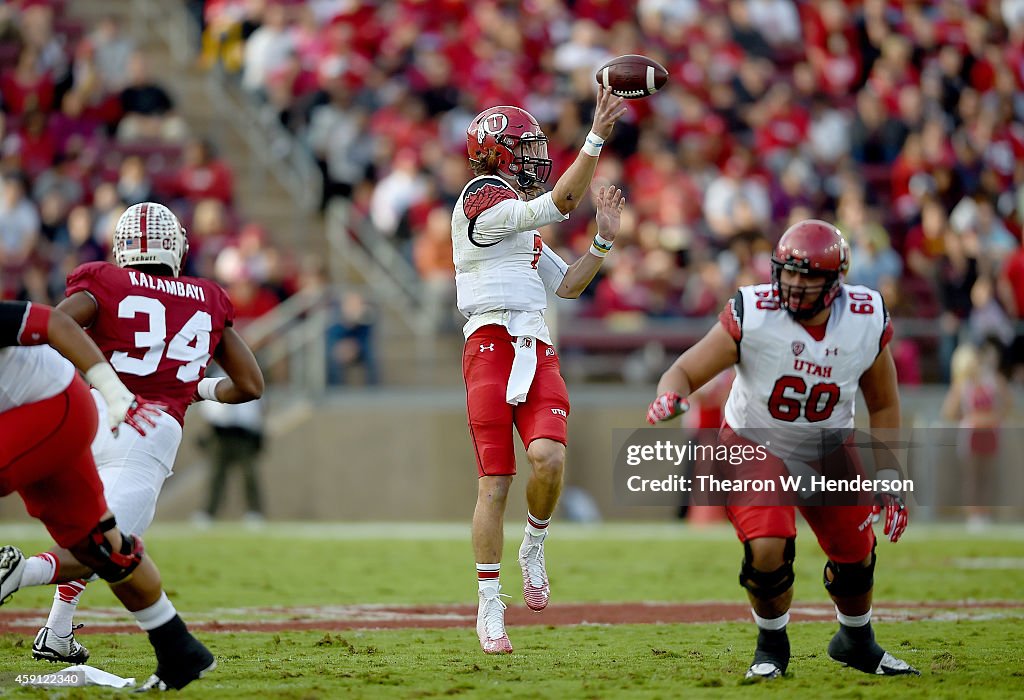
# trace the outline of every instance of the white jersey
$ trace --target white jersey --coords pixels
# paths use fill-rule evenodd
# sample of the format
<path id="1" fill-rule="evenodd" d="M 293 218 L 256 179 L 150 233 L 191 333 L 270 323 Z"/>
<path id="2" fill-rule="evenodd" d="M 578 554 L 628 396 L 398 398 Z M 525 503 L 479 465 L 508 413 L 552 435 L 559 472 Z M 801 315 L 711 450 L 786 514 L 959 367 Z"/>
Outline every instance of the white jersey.
<path id="1" fill-rule="evenodd" d="M 452 217 L 453 260 L 455 265 L 458 308 L 468 320 L 464 330 L 466 337 L 482 326 L 492 324 L 505 326 L 513 336 L 532 335 L 549 344 L 551 340 L 543 315 L 547 305 L 547 291 L 554 293 L 563 281 L 568 265 L 544 243 L 537 228 L 569 218 L 556 208 L 549 192 L 528 202 L 520 199 L 518 193 L 498 176 L 480 176 L 467 183 L 455 206 Z"/>
<path id="2" fill-rule="evenodd" d="M 823 340 L 817 340 L 781 307 L 771 284 L 741 287 L 722 313 L 721 321 L 736 341 L 739 355 L 735 379 L 724 410 L 726 423 L 738 434 L 747 436 L 761 444 L 770 439 L 769 450 L 781 457 L 810 461 L 818 458 L 818 446 L 823 430 L 837 431 L 838 436 L 853 430 L 856 395 L 861 377 L 871 366 L 892 335 L 892 327 L 881 296 L 877 291 L 861 286 L 843 285 L 832 305 Z"/>
<path id="3" fill-rule="evenodd" d="M 20 347 L 8 347 L 0 349 L 0 413 L 10 410 L 19 406 L 44 400 L 57 395 L 66 390 L 71 383 L 75 373 L 74 366 L 54 349 L 46 345 Z"/>
<path id="4" fill-rule="evenodd" d="M 0 413 L 27 404 L 51 398 L 66 390 L 73 380 L 75 370 L 72 364 L 55 350 L 47 345 L 39 345 L 39 334 L 31 330 L 30 316 L 32 312 L 32 304 L 23 302 L 1 302 L 0 307 Z"/>

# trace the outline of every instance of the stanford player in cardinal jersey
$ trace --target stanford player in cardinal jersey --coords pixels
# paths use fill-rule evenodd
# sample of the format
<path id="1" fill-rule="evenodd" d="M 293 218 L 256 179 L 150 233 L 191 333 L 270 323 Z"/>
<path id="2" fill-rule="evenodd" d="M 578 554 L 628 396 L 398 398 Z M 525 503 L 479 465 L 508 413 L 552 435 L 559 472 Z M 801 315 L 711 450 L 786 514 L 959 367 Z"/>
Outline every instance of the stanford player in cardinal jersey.
<path id="1" fill-rule="evenodd" d="M 57 306 L 85 328 L 128 388 L 136 394 L 166 407 L 155 419 L 156 425 L 142 436 L 124 430 L 116 436 L 101 432 L 91 446 L 109 505 L 124 532 L 140 536 L 150 525 L 164 480 L 171 475 L 188 404 L 198 398 L 236 404 L 259 398 L 263 390 L 263 375 L 250 349 L 232 327 L 234 311 L 226 293 L 212 281 L 179 276 L 188 247 L 185 232 L 173 213 L 161 204 L 146 202 L 128 208 L 118 221 L 114 237 L 114 255 L 117 265 L 102 262 L 82 264 L 68 275 L 67 298 Z M 80 664 L 89 652 L 73 638 L 73 613 L 86 582 L 74 581 L 58 587 L 47 624 L 39 631 L 32 648 L 34 658 Z M 228 377 L 216 379 L 203 378 L 211 358 L 221 365 Z M 106 404 L 94 393 L 101 416 L 107 411 Z"/>
<path id="2" fill-rule="evenodd" d="M 759 447 L 768 457 L 738 466 L 740 474 L 777 481 L 792 468 L 822 468 L 821 445 L 824 434 L 852 435 L 856 392 L 862 390 L 873 430 L 899 428 L 900 413 L 895 368 L 888 344 L 893 331 L 880 294 L 870 288 L 844 285 L 842 279 L 849 266 L 849 248 L 835 225 L 810 219 L 794 225 L 782 235 L 772 259 L 772 284 L 742 287 L 722 312 L 719 323 L 667 370 L 658 384 L 658 396 L 647 411 L 652 424 L 675 417 L 689 408 L 685 397 L 734 364 L 737 373 L 727 401 L 720 441 L 728 446 Z M 895 543 L 907 525 L 907 512 L 899 493 L 877 493 L 874 505 L 798 507 L 826 553 L 825 585 L 836 606 L 840 627 L 827 648 L 831 658 L 867 673 L 883 675 L 917 674 L 917 670 L 880 648 L 870 624 L 876 540 L 870 524 L 884 506 L 886 513 L 884 533 Z M 775 678 L 785 673 L 791 656 L 786 628 L 791 603 L 796 532 L 794 506 L 752 504 L 748 494 L 730 492 L 725 509 L 745 550 L 739 581 L 747 591 L 759 632 L 756 651 L 746 677 Z M 827 457 L 833 462 L 857 466 L 856 456 L 845 442 Z"/>
<path id="3" fill-rule="evenodd" d="M 478 636 L 483 652 L 493 655 L 513 651 L 504 626 L 505 605 L 500 597 L 499 573 L 503 540 L 503 520 L 508 491 L 516 470 L 512 428 L 518 431 L 532 469 L 527 486 L 527 531 L 519 553 L 526 604 L 537 612 L 548 604 L 549 588 L 544 559 L 544 538 L 561 489 L 569 407 L 568 395 L 544 316 L 548 291 L 564 298 L 577 298 L 597 273 L 618 231 L 624 199 L 616 187 L 601 188 L 596 198 L 598 232 L 590 251 L 570 266 L 545 245 L 538 228 L 566 219 L 589 188 L 603 143 L 625 109 L 621 100 L 602 88 L 598 95 L 593 127 L 581 152 L 548 194 L 543 189 L 553 165 L 547 154 L 547 140 L 535 118 L 516 106 L 496 106 L 477 114 L 467 130 L 467 150 L 474 177 L 464 189 L 452 212 L 452 236 L 458 307 L 466 317 L 463 369 L 467 392 L 468 420 L 478 468 L 478 493 L 472 535 L 478 578 Z"/>

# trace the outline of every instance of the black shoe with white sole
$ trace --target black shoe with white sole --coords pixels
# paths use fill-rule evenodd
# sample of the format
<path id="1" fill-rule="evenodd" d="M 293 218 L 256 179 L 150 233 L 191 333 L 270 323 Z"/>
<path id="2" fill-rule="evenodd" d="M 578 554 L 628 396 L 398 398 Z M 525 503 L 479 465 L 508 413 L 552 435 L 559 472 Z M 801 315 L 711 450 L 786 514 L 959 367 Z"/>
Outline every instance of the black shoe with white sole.
<path id="1" fill-rule="evenodd" d="M 180 617 L 175 616 L 171 621 L 154 630 L 149 631 L 149 637 L 157 658 L 157 669 L 146 682 L 139 687 L 137 691 L 180 689 L 212 670 L 216 667 L 216 661 L 212 653 L 197 639 L 189 632 Z"/>
<path id="2" fill-rule="evenodd" d="M 787 669 L 790 658 L 790 646 L 787 632 L 784 628 L 776 631 L 760 629 L 754 659 L 746 674 L 746 679 L 773 679 L 784 675 Z"/>
<path id="3" fill-rule="evenodd" d="M 868 674 L 889 676 L 904 675 L 920 675 L 919 671 L 904 661 L 893 656 L 879 646 L 875 640 L 873 631 L 869 623 L 863 627 L 853 628 L 842 625 L 829 643 L 828 653 L 831 658 L 850 667 Z"/>

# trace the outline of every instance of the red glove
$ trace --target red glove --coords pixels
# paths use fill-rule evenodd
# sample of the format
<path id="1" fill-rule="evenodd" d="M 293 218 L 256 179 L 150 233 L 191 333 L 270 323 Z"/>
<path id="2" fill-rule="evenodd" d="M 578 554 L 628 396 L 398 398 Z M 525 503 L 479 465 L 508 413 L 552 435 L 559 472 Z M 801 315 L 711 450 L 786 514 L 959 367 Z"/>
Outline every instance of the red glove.
<path id="1" fill-rule="evenodd" d="M 658 422 L 665 421 L 683 414 L 689 410 L 690 406 L 688 400 L 681 397 L 675 392 L 666 392 L 656 398 L 649 407 L 647 414 L 647 420 L 649 424 L 654 425 Z"/>
<path id="2" fill-rule="evenodd" d="M 908 512 L 902 498 L 898 495 L 888 493 L 876 494 L 876 501 L 872 509 L 873 518 L 877 521 L 880 517 L 882 506 L 886 508 L 885 522 L 883 532 L 893 543 L 897 542 L 908 526 Z"/>
<path id="3" fill-rule="evenodd" d="M 166 405 L 158 403 L 147 402 L 137 395 L 136 395 L 124 418 L 124 423 L 128 425 L 142 436 L 146 435 L 145 425 L 153 429 L 157 425 L 155 421 L 161 411 L 166 410 Z M 115 434 L 118 428 L 114 428 Z"/>

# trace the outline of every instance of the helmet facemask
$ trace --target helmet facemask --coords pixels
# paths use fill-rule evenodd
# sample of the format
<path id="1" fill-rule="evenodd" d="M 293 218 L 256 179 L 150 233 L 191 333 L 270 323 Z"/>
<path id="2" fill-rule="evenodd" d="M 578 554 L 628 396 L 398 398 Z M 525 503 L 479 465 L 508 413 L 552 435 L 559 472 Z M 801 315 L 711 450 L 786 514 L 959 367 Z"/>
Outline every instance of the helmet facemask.
<path id="1" fill-rule="evenodd" d="M 535 135 L 525 135 L 519 138 L 517 143 L 511 148 L 514 158 L 508 169 L 516 178 L 517 183 L 524 192 L 529 192 L 541 189 L 539 185 L 545 183 L 551 175 L 552 162 L 548 157 L 547 144 L 548 140 L 546 136 L 542 134 Z"/>
<path id="2" fill-rule="evenodd" d="M 812 271 L 806 261 L 792 258 L 783 262 L 773 256 L 771 278 L 781 306 L 794 320 L 803 321 L 813 318 L 830 305 L 838 293 L 840 285 L 840 276 L 838 272 Z M 782 283 L 782 273 L 784 269 L 804 276 L 808 281 L 821 282 L 815 284 L 799 286 Z"/>

